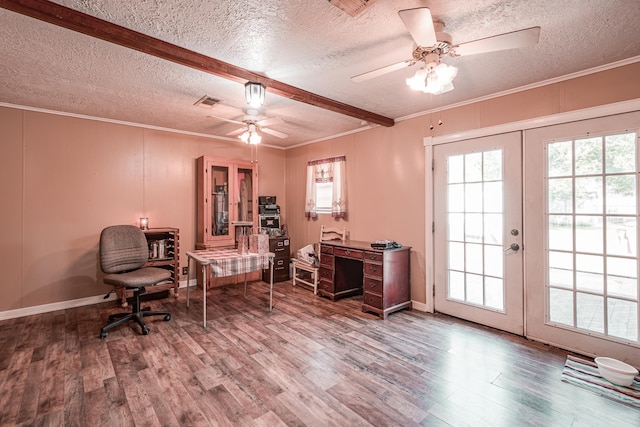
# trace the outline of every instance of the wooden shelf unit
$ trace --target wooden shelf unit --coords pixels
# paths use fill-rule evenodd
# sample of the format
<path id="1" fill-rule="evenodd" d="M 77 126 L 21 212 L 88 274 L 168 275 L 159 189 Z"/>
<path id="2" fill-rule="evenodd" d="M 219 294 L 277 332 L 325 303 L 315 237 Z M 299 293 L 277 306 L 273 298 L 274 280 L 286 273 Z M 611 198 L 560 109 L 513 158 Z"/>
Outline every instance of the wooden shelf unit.
<path id="1" fill-rule="evenodd" d="M 179 228 L 164 227 L 166 228 L 151 228 L 143 231 L 150 248 L 153 241 L 165 240 L 165 258 L 150 258 L 144 265 L 144 267 L 158 267 L 171 271 L 171 280 L 165 283 L 153 286 L 146 287 L 147 294 L 165 291 L 173 289 L 173 296 L 178 297 L 179 279 Z M 116 287 L 116 296 L 120 299 L 122 307 L 128 306 L 127 299 L 133 296 L 133 290 L 120 287 Z"/>

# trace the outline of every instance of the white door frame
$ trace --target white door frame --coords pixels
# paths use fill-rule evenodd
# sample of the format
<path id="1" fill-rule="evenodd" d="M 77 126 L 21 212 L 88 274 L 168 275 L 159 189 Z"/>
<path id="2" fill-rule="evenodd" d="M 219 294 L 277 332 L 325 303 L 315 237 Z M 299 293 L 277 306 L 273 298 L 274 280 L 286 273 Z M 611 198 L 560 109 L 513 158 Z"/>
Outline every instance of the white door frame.
<path id="1" fill-rule="evenodd" d="M 427 136 L 423 138 L 423 144 L 425 148 L 424 158 L 425 172 L 425 190 L 430 193 L 425 195 L 425 269 L 426 299 L 424 303 L 414 301 L 412 306 L 416 309 L 432 313 L 434 312 L 434 300 L 433 295 L 435 283 L 434 260 L 434 245 L 432 227 L 434 220 L 434 209 L 433 196 L 434 180 L 432 167 L 433 161 L 433 149 L 435 145 L 514 131 L 521 131 L 550 125 L 566 123 L 573 121 L 589 119 L 633 111 L 640 111 L 640 99 L 626 101 L 546 116 L 488 127 L 475 129 L 439 136 Z M 525 314 L 524 334 L 527 335 L 526 312 Z M 525 279 L 525 292 L 527 292 Z"/>

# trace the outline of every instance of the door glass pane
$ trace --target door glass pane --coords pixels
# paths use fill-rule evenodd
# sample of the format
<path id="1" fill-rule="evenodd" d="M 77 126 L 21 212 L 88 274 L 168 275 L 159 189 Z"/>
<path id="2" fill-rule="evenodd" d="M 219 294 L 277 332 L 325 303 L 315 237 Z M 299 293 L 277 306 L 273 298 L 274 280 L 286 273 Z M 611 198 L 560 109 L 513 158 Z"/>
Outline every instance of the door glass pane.
<path id="1" fill-rule="evenodd" d="M 622 297 L 626 297 L 632 299 L 638 299 L 637 264 L 637 260 L 617 257 L 607 257 L 607 275 L 608 295 Z"/>
<path id="2" fill-rule="evenodd" d="M 218 236 L 229 235 L 229 168 L 224 166 L 212 166 L 211 170 L 212 190 L 212 222 L 211 232 L 212 236 Z"/>
<path id="3" fill-rule="evenodd" d="M 636 205 L 635 201 L 637 200 L 636 187 L 636 179 L 635 175 L 616 175 L 606 177 L 607 207 L 607 214 L 636 214 Z"/>
<path id="4" fill-rule="evenodd" d="M 629 217 L 607 216 L 607 253 L 613 255 L 636 256 L 636 235 L 637 237 L 636 220 L 634 217 Z"/>
<path id="5" fill-rule="evenodd" d="M 464 184 L 456 184 L 452 185 L 448 185 L 447 193 L 448 212 L 464 212 Z"/>
<path id="6" fill-rule="evenodd" d="M 465 244 L 465 271 L 480 274 L 482 274 L 483 270 L 483 245 L 479 244 Z"/>
<path id="7" fill-rule="evenodd" d="M 574 263 L 573 258 L 574 254 L 567 252 L 561 252 L 549 251 L 548 256 L 549 269 L 548 276 L 549 284 L 556 287 L 572 289 L 573 285 L 574 270 L 573 267 Z"/>
<path id="8" fill-rule="evenodd" d="M 485 277 L 485 286 L 486 290 L 485 301 L 485 306 L 496 309 L 501 310 L 503 306 L 504 297 L 503 292 L 504 288 L 502 279 L 489 277 Z"/>
<path id="9" fill-rule="evenodd" d="M 465 182 L 478 182 L 482 181 L 483 174 L 482 169 L 482 153 L 472 153 L 464 155 L 464 164 L 465 176 L 464 178 Z"/>
<path id="10" fill-rule="evenodd" d="M 548 180 L 548 211 L 551 213 L 573 213 L 573 178 L 556 178 Z"/>
<path id="11" fill-rule="evenodd" d="M 503 241 L 503 236 L 502 232 L 503 228 L 503 214 L 484 214 L 484 242 L 490 244 L 497 244 L 501 245 Z"/>
<path id="12" fill-rule="evenodd" d="M 636 133 L 625 133 L 627 134 L 611 135 L 605 137 L 606 171 L 607 174 L 626 172 L 636 172 Z"/>
<path id="13" fill-rule="evenodd" d="M 465 231 L 465 241 L 470 242 L 483 242 L 483 217 L 482 213 L 468 213 L 464 215 L 465 221 L 464 227 Z"/>
<path id="14" fill-rule="evenodd" d="M 494 150 L 492 151 L 488 151 L 483 153 L 483 173 L 484 181 L 501 181 L 502 177 L 502 154 L 501 150 Z"/>
<path id="15" fill-rule="evenodd" d="M 450 270 L 448 279 L 448 289 L 449 297 L 453 299 L 464 301 L 465 299 L 465 286 L 464 273 L 458 271 L 454 271 Z"/>
<path id="16" fill-rule="evenodd" d="M 448 183 L 462 183 L 464 180 L 464 158 L 461 154 L 456 156 L 449 156 L 447 163 L 447 175 Z"/>
<path id="17" fill-rule="evenodd" d="M 482 183 L 471 183 L 465 185 L 465 212 L 483 212 L 483 198 Z"/>
<path id="18" fill-rule="evenodd" d="M 633 341 L 638 341 L 638 329 L 637 325 L 638 311 L 637 303 L 613 298 L 608 298 L 607 303 L 609 334 L 613 336 Z"/>
<path id="19" fill-rule="evenodd" d="M 573 216 L 565 215 L 549 215 L 547 228 L 548 238 L 548 247 L 552 250 L 566 250 L 570 251 L 573 250 Z"/>
<path id="20" fill-rule="evenodd" d="M 580 290 L 591 291 L 602 293 L 604 288 L 603 263 L 603 257 L 583 254 L 576 254 L 576 289 Z"/>
<path id="21" fill-rule="evenodd" d="M 484 198 L 484 212 L 494 212 L 499 213 L 503 211 L 503 188 L 501 180 L 496 182 L 485 182 L 483 194 Z"/>
<path id="22" fill-rule="evenodd" d="M 573 172 L 573 160 L 572 141 L 561 142 L 551 143 L 547 145 L 547 175 L 550 177 L 571 176 Z"/>
<path id="23" fill-rule="evenodd" d="M 597 216 L 576 216 L 576 226 L 574 230 L 576 251 L 595 253 L 599 254 L 603 252 L 603 231 L 602 216 Z"/>
<path id="24" fill-rule="evenodd" d="M 581 139 L 575 140 L 575 175 L 579 175 L 600 174 L 602 171 L 602 138 L 596 137 L 598 138 Z"/>
<path id="25" fill-rule="evenodd" d="M 503 278 L 503 251 L 501 246 L 484 245 L 485 252 L 484 265 L 484 274 L 499 278 Z"/>
<path id="26" fill-rule="evenodd" d="M 449 242 L 448 246 L 449 250 L 448 252 L 449 262 L 449 269 L 451 270 L 464 271 L 465 259 L 464 247 L 464 243 L 453 242 Z"/>
<path id="27" fill-rule="evenodd" d="M 601 296 L 583 293 L 577 293 L 576 298 L 576 310 L 577 328 L 603 333 L 604 331 L 604 298 Z"/>
<path id="28" fill-rule="evenodd" d="M 237 184 L 238 192 L 238 220 L 252 222 L 253 220 L 253 181 L 252 183 L 253 174 L 251 169 L 244 169 L 240 168 L 237 173 L 238 185 Z"/>
<path id="29" fill-rule="evenodd" d="M 466 301 L 467 301 L 473 304 L 482 305 L 484 300 L 483 293 L 483 278 L 481 275 L 473 274 L 466 274 L 466 292 L 467 290 Z"/>
<path id="30" fill-rule="evenodd" d="M 491 150 L 487 151 L 447 157 L 447 182 L 448 264 L 448 276 L 447 298 L 495 310 L 504 310 L 504 290 L 503 213 L 503 150 Z"/>
<path id="31" fill-rule="evenodd" d="M 592 214 L 601 214 L 603 210 L 602 183 L 602 177 L 577 177 L 575 180 L 575 209 L 576 213 Z"/>
<path id="32" fill-rule="evenodd" d="M 464 225 L 465 225 L 464 221 L 465 215 L 460 213 L 450 213 L 449 216 L 448 231 L 448 235 L 451 241 L 464 241 L 464 236 L 465 230 Z"/>
<path id="33" fill-rule="evenodd" d="M 594 333 L 638 342 L 638 311 L 637 206 L 638 202 L 637 191 L 636 145 L 637 136 L 634 132 L 616 135 L 599 136 L 547 144 L 547 151 L 547 301 L 548 322 L 574 327 L 577 332 Z"/>

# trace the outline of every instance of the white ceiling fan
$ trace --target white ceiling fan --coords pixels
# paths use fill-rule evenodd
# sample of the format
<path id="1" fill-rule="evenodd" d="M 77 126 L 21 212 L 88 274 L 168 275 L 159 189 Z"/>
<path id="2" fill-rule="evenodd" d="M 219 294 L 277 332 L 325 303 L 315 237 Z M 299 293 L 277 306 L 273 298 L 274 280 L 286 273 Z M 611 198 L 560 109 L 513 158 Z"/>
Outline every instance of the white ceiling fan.
<path id="1" fill-rule="evenodd" d="M 417 45 L 409 59 L 377 69 L 351 77 L 353 82 L 362 82 L 421 62 L 425 65 L 415 74 L 413 83 L 421 79 L 421 88 L 413 87 L 411 79 L 407 79 L 407 84 L 416 89 L 431 93 L 442 93 L 453 88 L 451 82 L 455 76 L 457 69 L 440 62 L 441 58 L 447 56 L 455 57 L 530 46 L 537 44 L 540 32 L 540 27 L 534 27 L 468 42 L 457 45 L 453 43 L 451 36 L 444 32 L 444 24 L 440 21 L 434 22 L 429 8 L 424 7 L 411 9 L 400 10 L 398 14 Z M 425 89 L 430 83 L 429 79 L 433 80 L 434 86 L 439 86 L 435 83 L 439 78 L 440 92 L 435 92 Z"/>
<path id="2" fill-rule="evenodd" d="M 252 132 L 260 131 L 282 139 L 286 138 L 290 135 L 267 127 L 270 126 L 285 123 L 282 119 L 275 117 L 261 118 L 258 110 L 252 109 L 248 109 L 244 111 L 246 113 L 242 118 L 235 120 L 217 116 L 210 115 L 206 117 L 241 125 L 243 126 L 226 134 L 226 135 L 231 136 L 238 135 L 247 132 L 254 133 Z"/>

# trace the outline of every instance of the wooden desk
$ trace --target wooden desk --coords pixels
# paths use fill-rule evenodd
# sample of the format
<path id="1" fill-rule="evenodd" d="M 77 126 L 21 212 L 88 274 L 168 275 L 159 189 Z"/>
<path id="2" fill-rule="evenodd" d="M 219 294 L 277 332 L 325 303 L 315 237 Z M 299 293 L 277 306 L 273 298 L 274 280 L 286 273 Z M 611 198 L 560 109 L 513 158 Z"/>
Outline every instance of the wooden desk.
<path id="1" fill-rule="evenodd" d="M 384 319 L 391 313 L 411 306 L 410 285 L 410 247 L 380 250 L 371 248 L 371 242 L 354 241 L 350 240 L 345 242 L 337 241 L 322 241 L 320 247 L 320 281 L 318 291 L 319 295 L 329 297 L 332 301 L 342 297 L 360 294 L 364 291 L 362 311 L 367 312 L 374 312 Z"/>
<path id="2" fill-rule="evenodd" d="M 190 251 L 186 252 L 188 259 L 187 292 L 187 307 L 189 307 L 189 284 L 192 259 L 202 266 L 202 277 L 206 279 L 210 275 L 213 277 L 222 277 L 245 273 L 244 290 L 246 297 L 246 273 L 259 270 L 268 269 L 271 271 L 270 276 L 270 287 L 269 310 L 272 311 L 273 287 L 273 267 L 274 253 L 269 252 L 262 255 L 255 253 L 251 253 L 243 255 L 238 254 L 237 249 L 216 249 L 214 250 L 208 250 Z M 207 287 L 205 282 L 203 289 L 203 325 L 206 329 L 206 311 Z"/>

